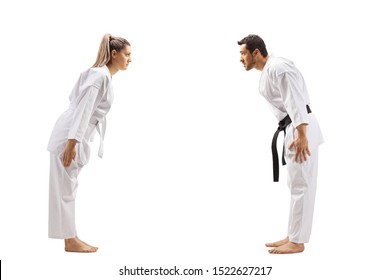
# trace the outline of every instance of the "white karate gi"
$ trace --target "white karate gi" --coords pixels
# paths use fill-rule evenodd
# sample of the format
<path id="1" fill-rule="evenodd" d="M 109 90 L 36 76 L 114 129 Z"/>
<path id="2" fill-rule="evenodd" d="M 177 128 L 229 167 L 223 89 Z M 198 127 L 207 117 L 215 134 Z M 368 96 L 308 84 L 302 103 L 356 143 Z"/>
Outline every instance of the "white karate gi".
<path id="1" fill-rule="evenodd" d="M 96 128 L 100 135 L 100 141 L 99 156 L 102 157 L 103 153 L 103 143 L 106 125 L 106 115 L 110 109 L 113 99 L 111 76 L 108 68 L 104 65 L 103 67 L 91 68 L 83 72 L 80 76 L 70 95 L 70 107 L 60 116 L 55 125 L 47 148 L 50 153 L 49 214 L 49 237 L 63 239 L 77 237 L 75 222 L 75 200 L 78 184 L 77 177 L 83 166 L 88 163 L 90 155 L 90 148 L 88 143 L 92 138 Z M 76 139 L 78 143 L 76 145 L 76 160 L 72 160 L 70 167 L 65 168 L 61 161 L 63 153 L 69 139 Z"/>
<path id="2" fill-rule="evenodd" d="M 286 59 L 269 56 L 269 57 L 263 69 L 259 84 L 259 91 L 269 103 L 272 110 L 278 121 L 280 121 L 288 114 L 293 122 L 286 129 L 286 136 L 284 142 L 285 148 L 285 156 L 287 167 L 287 182 L 291 193 L 290 212 L 288 228 L 288 236 L 290 241 L 297 243 L 305 243 L 309 242 L 311 231 L 317 180 L 318 154 L 318 147 L 323 141 L 322 134 L 314 113 L 307 114 L 306 105 L 310 104 L 309 97 L 304 80 L 300 72 L 292 62 Z M 294 162 L 295 153 L 295 147 L 291 150 L 287 149 L 297 135 L 296 127 L 303 123 L 307 124 L 307 137 L 311 154 L 304 163 Z"/>

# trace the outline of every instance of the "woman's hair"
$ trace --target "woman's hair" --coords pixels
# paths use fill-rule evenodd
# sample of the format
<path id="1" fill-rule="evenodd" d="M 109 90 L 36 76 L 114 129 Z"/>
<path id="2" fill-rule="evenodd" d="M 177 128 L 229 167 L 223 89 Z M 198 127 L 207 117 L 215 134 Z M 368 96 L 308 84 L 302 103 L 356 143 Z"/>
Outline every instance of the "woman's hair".
<path id="1" fill-rule="evenodd" d="M 119 37 L 115 37 L 110 34 L 105 34 L 101 42 L 98 53 L 96 61 L 92 67 L 101 67 L 105 65 L 110 62 L 111 58 L 111 54 L 112 50 L 116 50 L 118 52 L 125 48 L 126 46 L 130 46 L 130 44 L 126 39 Z"/>
<path id="2" fill-rule="evenodd" d="M 255 49 L 258 49 L 263 57 L 267 57 L 268 56 L 268 52 L 267 51 L 266 46 L 262 38 L 257 35 L 250 34 L 238 42 L 239 46 L 240 45 L 246 44 L 246 49 L 247 49 L 251 52 L 249 53 L 253 53 Z"/>

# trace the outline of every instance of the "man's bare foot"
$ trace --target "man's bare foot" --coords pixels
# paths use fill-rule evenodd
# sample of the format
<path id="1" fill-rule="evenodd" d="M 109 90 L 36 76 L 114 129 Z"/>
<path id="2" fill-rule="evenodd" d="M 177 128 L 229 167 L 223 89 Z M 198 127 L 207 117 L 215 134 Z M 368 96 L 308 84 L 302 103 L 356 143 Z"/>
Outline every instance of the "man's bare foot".
<path id="1" fill-rule="evenodd" d="M 270 243 L 266 243 L 265 246 L 268 247 L 278 247 L 288 243 L 289 242 L 289 238 L 287 237 L 284 239 L 276 242 Z"/>
<path id="2" fill-rule="evenodd" d="M 285 244 L 273 249 L 269 250 L 269 253 L 274 254 L 289 254 L 303 252 L 304 250 L 304 244 L 302 243 L 298 243 L 290 242 L 290 241 Z"/>
<path id="3" fill-rule="evenodd" d="M 97 251 L 97 248 L 86 244 L 86 243 L 82 241 L 76 237 L 76 238 L 65 239 L 65 251 L 68 252 L 73 252 L 88 253 L 92 253 Z"/>

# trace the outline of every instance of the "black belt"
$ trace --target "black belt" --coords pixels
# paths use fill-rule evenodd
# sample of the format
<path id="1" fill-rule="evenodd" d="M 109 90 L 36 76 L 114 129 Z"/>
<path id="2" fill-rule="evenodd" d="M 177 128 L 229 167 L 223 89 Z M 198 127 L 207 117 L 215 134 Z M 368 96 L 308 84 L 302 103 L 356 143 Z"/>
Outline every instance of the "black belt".
<path id="1" fill-rule="evenodd" d="M 273 168 L 273 172 L 274 182 L 278 182 L 279 180 L 279 165 L 277 147 L 277 139 L 280 132 L 283 131 L 285 136 L 286 132 L 286 128 L 292 121 L 288 114 L 286 117 L 279 122 L 279 124 L 278 128 L 273 137 L 272 142 L 271 149 L 272 147 Z M 283 144 L 282 165 L 286 165 L 285 156 L 284 158 L 285 151 L 285 147 Z M 306 108 L 309 115 L 311 112 L 309 105 L 306 105 Z"/>

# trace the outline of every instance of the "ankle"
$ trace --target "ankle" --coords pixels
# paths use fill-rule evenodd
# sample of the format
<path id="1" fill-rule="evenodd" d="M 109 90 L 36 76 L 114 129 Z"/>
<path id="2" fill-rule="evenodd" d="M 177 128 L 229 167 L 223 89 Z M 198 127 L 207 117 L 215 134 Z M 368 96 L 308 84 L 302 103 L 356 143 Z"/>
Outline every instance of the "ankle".
<path id="1" fill-rule="evenodd" d="M 76 237 L 74 238 L 70 238 L 64 239 L 65 243 L 72 243 L 78 240 L 77 239 Z"/>
<path id="2" fill-rule="evenodd" d="M 299 246 L 304 246 L 304 243 L 298 243 L 290 241 L 288 241 L 294 245 Z"/>

